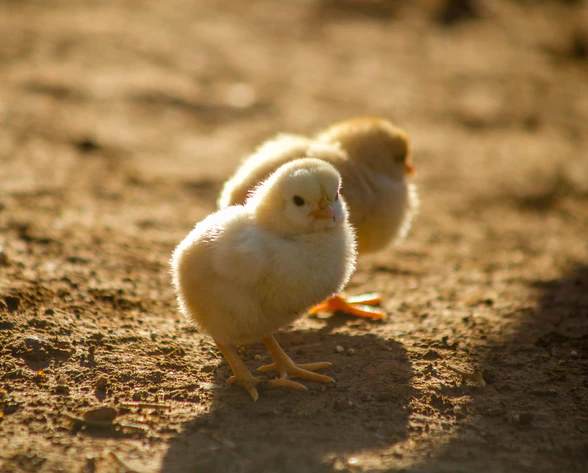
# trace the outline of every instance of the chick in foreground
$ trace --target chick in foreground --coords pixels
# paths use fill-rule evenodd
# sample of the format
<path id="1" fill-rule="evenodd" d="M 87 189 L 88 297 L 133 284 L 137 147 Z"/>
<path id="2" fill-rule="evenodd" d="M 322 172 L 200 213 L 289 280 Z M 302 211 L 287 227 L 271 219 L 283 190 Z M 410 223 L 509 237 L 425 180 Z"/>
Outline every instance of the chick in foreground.
<path id="1" fill-rule="evenodd" d="M 300 135 L 282 134 L 266 142 L 244 161 L 239 169 L 225 184 L 218 201 L 219 208 L 242 203 L 253 189 L 280 165 L 309 156 L 328 162 L 338 170 L 344 183 L 342 193 L 349 207 L 350 220 L 357 233 L 359 255 L 382 251 L 393 241 L 405 237 L 409 230 L 418 207 L 418 199 L 415 185 L 410 178 L 414 173 L 408 137 L 405 132 L 386 120 L 378 118 L 357 118 L 333 125 L 311 139 Z M 347 298 L 337 294 L 312 308 L 311 313 L 340 311 L 367 318 L 380 319 L 385 318 L 385 313 L 373 307 L 382 301 L 376 293 Z"/>
<path id="2" fill-rule="evenodd" d="M 300 159 L 281 166 L 253 191 L 242 205 L 228 206 L 202 220 L 174 250 L 171 261 L 172 276 L 181 311 L 192 318 L 201 330 L 211 335 L 232 370 L 230 382 L 240 384 L 255 401 L 258 397 L 257 385 L 261 379 L 252 375 L 236 351 L 236 345 L 263 341 L 274 362 L 258 368 L 260 372 L 277 371 L 278 377 L 268 382 L 272 386 L 303 390 L 305 386 L 288 378 L 295 377 L 320 382 L 332 382 L 333 378 L 314 372 L 331 366 L 328 362 L 297 364 L 283 351 L 273 335 L 276 330 L 292 322 L 310 307 L 343 288 L 354 270 L 356 257 L 354 233 L 347 217 L 346 203 L 340 196 L 341 177 L 334 167 L 318 159 Z"/>

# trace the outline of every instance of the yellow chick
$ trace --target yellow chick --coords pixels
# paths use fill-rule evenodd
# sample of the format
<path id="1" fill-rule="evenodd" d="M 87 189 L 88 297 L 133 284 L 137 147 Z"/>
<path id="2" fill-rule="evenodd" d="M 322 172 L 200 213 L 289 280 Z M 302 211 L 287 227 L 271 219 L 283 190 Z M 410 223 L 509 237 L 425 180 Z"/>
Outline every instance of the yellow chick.
<path id="1" fill-rule="evenodd" d="M 200 222 L 176 248 L 171 259 L 172 276 L 181 311 L 192 318 L 201 330 L 212 336 L 233 372 L 229 382 L 240 384 L 255 401 L 258 397 L 257 385 L 261 380 L 252 375 L 236 351 L 235 345 L 263 341 L 274 362 L 257 369 L 263 372 L 275 370 L 279 378 L 269 381 L 269 385 L 304 390 L 306 386 L 287 378 L 296 377 L 319 382 L 332 382 L 333 378 L 313 372 L 331 366 L 328 362 L 297 364 L 283 351 L 273 335 L 276 330 L 292 322 L 308 308 L 342 289 L 354 271 L 356 256 L 354 232 L 348 220 L 345 201 L 340 196 L 341 177 L 334 167 L 318 159 L 300 159 L 281 166 L 253 191 L 243 205 L 228 206 L 212 214 Z"/>
<path id="2" fill-rule="evenodd" d="M 349 206 L 350 219 L 357 233 L 359 255 L 383 250 L 393 241 L 406 236 L 418 207 L 418 199 L 415 185 L 409 179 L 414 172 L 407 134 L 387 121 L 379 118 L 357 118 L 336 124 L 321 132 L 313 139 L 298 135 L 283 134 L 266 142 L 244 161 L 239 169 L 225 184 L 218 201 L 219 208 L 244 202 L 250 192 L 274 170 L 285 163 L 308 156 L 324 160 L 338 169 L 343 181 L 342 193 Z M 346 298 L 341 295 L 336 295 L 311 309 L 311 313 L 326 311 L 342 311 L 362 317 L 381 319 L 385 317 L 384 312 L 368 306 L 380 304 L 380 296 L 368 295 Z"/>

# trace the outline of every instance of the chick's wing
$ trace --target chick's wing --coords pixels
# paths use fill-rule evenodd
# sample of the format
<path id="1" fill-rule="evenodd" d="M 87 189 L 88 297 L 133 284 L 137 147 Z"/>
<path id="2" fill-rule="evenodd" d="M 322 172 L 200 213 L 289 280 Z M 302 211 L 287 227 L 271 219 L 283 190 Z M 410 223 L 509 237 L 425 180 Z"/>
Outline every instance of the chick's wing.
<path id="1" fill-rule="evenodd" d="M 264 249 L 264 233 L 249 222 L 234 222 L 225 232 L 215 249 L 212 260 L 212 270 L 229 281 L 246 286 L 254 286 L 267 269 L 268 261 L 267 255 Z"/>

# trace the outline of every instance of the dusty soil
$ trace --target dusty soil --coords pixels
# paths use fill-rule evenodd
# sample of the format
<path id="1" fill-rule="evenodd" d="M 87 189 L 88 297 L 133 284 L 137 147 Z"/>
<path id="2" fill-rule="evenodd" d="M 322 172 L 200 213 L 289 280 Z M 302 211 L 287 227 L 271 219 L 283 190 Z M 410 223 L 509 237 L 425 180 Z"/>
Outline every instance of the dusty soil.
<path id="1" fill-rule="evenodd" d="M 318 472 L 329 471 L 446 472 L 581 472 L 588 463 L 588 8 L 583 1 L 428 1 L 330 0 L 231 2 L 171 0 L 60 1 L 3 0 L 0 11 L 0 472 Z M 325 319 L 304 318 L 278 335 L 285 348 L 300 360 L 333 360 L 334 387 L 310 385 L 308 393 L 265 390 L 256 404 L 241 390 L 224 384 L 229 369 L 212 343 L 179 315 L 170 285 L 167 262 L 172 249 L 197 220 L 213 210 L 219 187 L 245 153 L 277 131 L 312 132 L 336 120 L 359 115 L 383 115 L 405 128 L 412 137 L 423 205 L 410 238 L 385 253 L 362 260 L 349 292 L 382 291 L 389 320 L 375 324 L 338 315 Z M 252 368 L 268 359 L 261 346 L 250 346 L 242 353 Z M 112 408 L 91 414 L 99 405 Z"/>

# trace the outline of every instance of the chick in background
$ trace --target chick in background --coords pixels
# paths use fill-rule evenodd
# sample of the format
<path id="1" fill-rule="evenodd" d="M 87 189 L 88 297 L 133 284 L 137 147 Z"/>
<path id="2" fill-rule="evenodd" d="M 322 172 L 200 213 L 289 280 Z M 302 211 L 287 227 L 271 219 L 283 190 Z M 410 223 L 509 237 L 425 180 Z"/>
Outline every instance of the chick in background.
<path id="1" fill-rule="evenodd" d="M 255 401 L 258 397 L 257 385 L 262 381 L 250 372 L 237 353 L 235 346 L 262 340 L 274 362 L 257 369 L 262 372 L 277 371 L 278 377 L 268 382 L 272 386 L 304 390 L 304 385 L 288 378 L 295 377 L 320 382 L 332 382 L 333 378 L 314 372 L 331 366 L 328 362 L 297 364 L 283 351 L 273 335 L 276 330 L 292 322 L 310 307 L 343 288 L 354 270 L 356 257 L 354 233 L 347 217 L 346 203 L 340 196 L 341 177 L 333 166 L 317 159 L 300 159 L 281 166 L 260 185 L 255 190 L 243 204 L 225 207 L 201 221 L 176 248 L 171 259 L 172 278 L 182 312 L 191 317 L 203 331 L 212 336 L 233 372 L 229 382 L 239 383 Z"/>
<path id="2" fill-rule="evenodd" d="M 218 201 L 219 209 L 244 202 L 253 189 L 278 167 L 286 163 L 309 156 L 328 162 L 340 172 L 343 182 L 342 193 L 349 207 L 351 224 L 356 228 L 359 255 L 382 251 L 392 242 L 405 237 L 409 230 L 418 208 L 417 188 L 410 180 L 414 173 L 408 137 L 406 133 L 388 121 L 380 118 L 357 118 L 336 124 L 319 133 L 315 138 L 289 134 L 282 134 L 265 142 L 253 154 L 246 158 L 238 170 L 225 184 Z M 386 313 L 374 307 L 382 301 L 378 294 L 368 294 L 348 298 L 339 294 L 329 298 L 311 309 L 311 313 L 340 311 L 372 319 L 383 319 Z"/>

